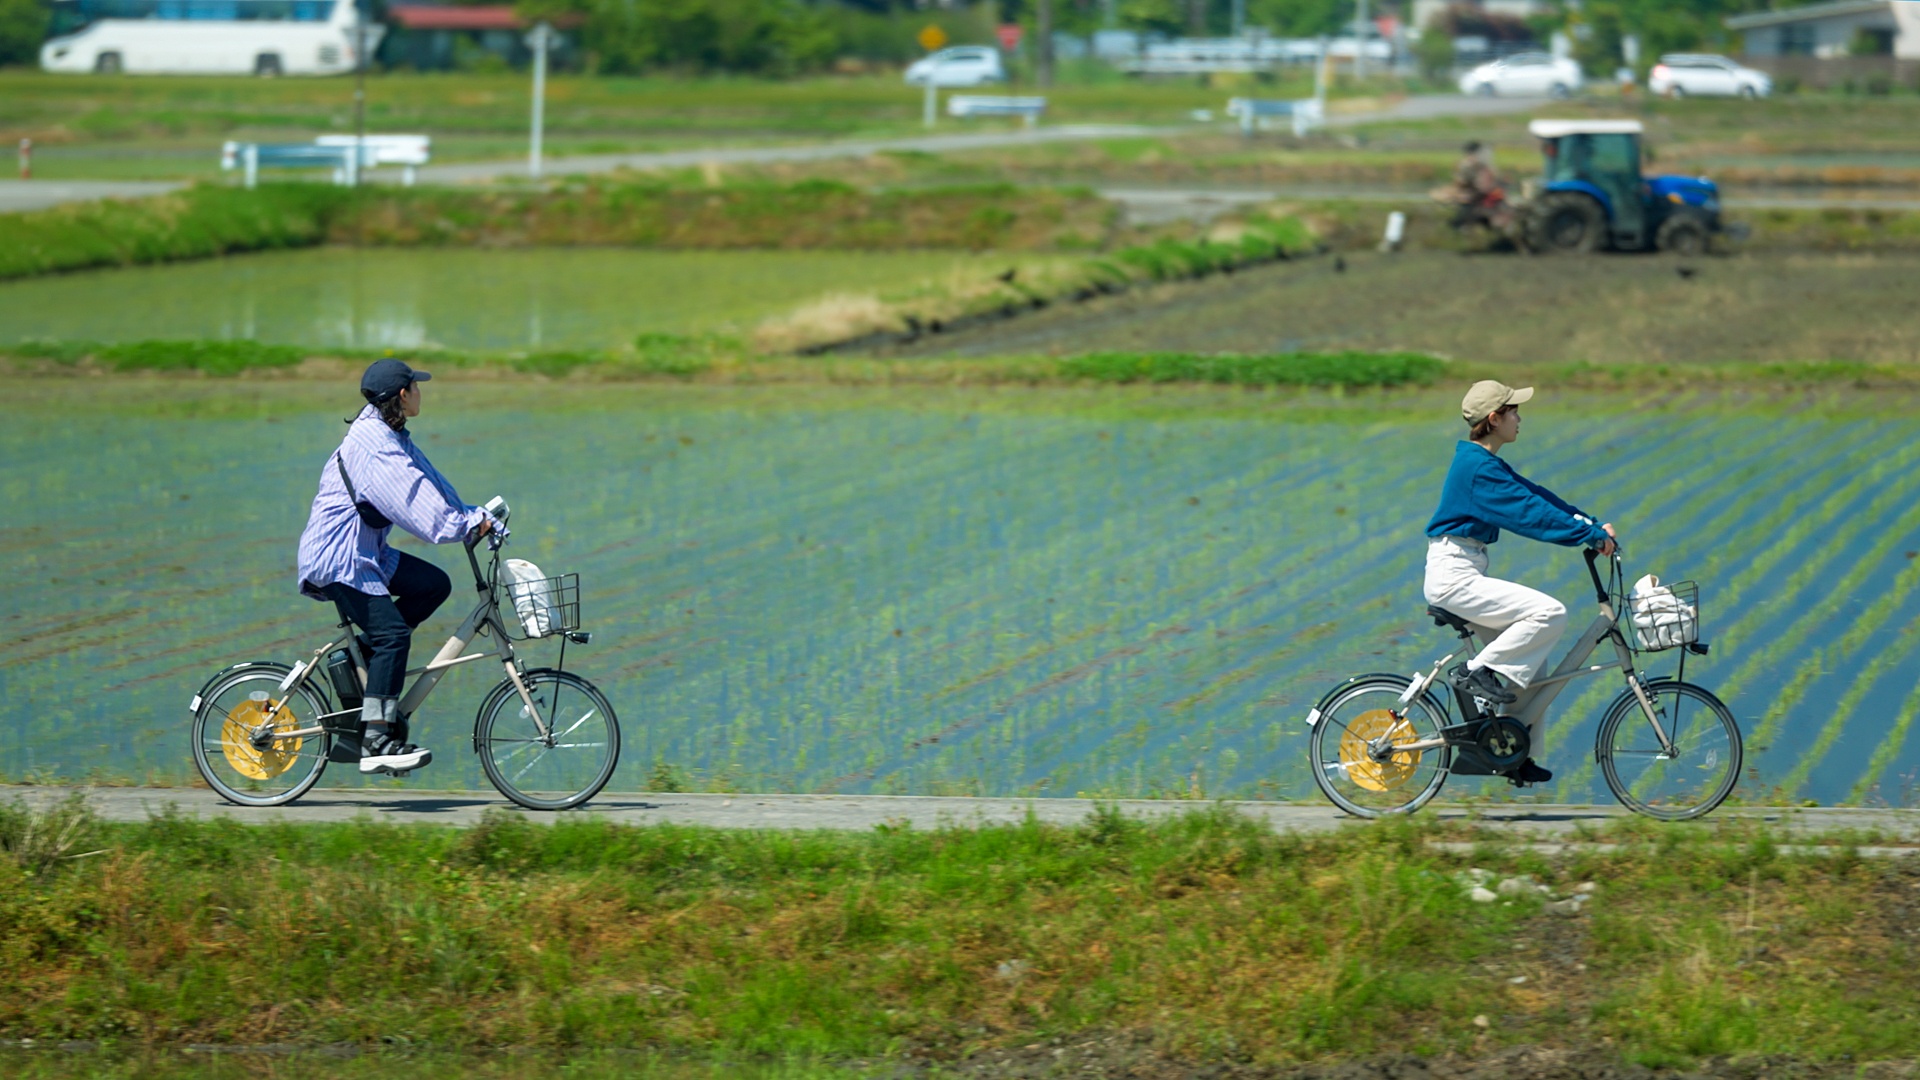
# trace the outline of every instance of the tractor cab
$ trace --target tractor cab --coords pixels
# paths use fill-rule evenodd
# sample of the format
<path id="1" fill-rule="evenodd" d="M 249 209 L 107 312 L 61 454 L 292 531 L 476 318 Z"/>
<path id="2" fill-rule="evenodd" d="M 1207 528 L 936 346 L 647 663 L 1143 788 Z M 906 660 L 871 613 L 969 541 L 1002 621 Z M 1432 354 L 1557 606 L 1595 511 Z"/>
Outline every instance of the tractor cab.
<path id="1" fill-rule="evenodd" d="M 1721 230 L 1718 188 L 1708 179 L 1664 176 L 1642 177 L 1641 122 L 1634 120 L 1533 120 L 1528 129 L 1540 141 L 1545 168 L 1539 195 L 1530 202 L 1523 226 L 1525 244 L 1534 251 L 1583 253 L 1606 248 L 1629 251 L 1651 248 L 1688 254 L 1704 252 L 1710 235 Z"/>

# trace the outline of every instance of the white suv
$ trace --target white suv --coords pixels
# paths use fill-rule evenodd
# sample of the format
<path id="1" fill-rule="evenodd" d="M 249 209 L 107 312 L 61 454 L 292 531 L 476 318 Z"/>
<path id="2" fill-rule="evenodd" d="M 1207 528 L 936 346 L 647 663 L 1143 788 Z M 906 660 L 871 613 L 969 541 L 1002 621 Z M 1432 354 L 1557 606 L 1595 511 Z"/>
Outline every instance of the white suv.
<path id="1" fill-rule="evenodd" d="M 1650 71 L 1648 87 L 1653 94 L 1676 97 L 1697 96 L 1734 96 L 1756 98 L 1769 96 L 1772 88 L 1771 79 L 1766 73 L 1740 65 L 1725 57 L 1707 54 L 1667 54 Z"/>
<path id="2" fill-rule="evenodd" d="M 937 87 L 968 87 L 1005 81 L 1006 76 L 998 49 L 981 46 L 958 46 L 940 50 L 910 65 L 905 72 L 905 81 L 911 85 L 925 85 L 930 78 Z"/>

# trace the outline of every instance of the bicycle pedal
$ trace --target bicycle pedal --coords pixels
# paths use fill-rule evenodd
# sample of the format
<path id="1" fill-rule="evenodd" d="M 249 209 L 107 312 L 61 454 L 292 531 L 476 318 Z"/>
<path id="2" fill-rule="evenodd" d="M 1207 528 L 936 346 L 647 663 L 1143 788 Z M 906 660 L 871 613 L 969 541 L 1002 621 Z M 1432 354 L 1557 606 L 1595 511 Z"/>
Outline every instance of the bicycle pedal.
<path id="1" fill-rule="evenodd" d="M 404 778 L 409 775 L 412 770 L 400 770 L 388 772 L 388 775 L 395 779 Z"/>

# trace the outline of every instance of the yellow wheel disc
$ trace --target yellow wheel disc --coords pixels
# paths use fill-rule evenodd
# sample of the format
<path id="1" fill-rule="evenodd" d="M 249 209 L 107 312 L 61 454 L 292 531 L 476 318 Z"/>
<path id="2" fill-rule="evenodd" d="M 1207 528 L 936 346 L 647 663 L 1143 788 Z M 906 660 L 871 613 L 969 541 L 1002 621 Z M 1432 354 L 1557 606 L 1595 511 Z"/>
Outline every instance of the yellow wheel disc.
<path id="1" fill-rule="evenodd" d="M 257 749 L 251 740 L 252 732 L 265 722 L 269 710 L 275 705 L 270 700 L 250 700 L 237 706 L 229 712 L 222 728 L 222 748 L 226 758 L 235 771 L 249 778 L 263 780 L 279 775 L 292 766 L 303 741 L 302 737 L 276 738 L 265 750 Z M 290 709 L 280 711 L 275 720 L 275 731 L 292 731 L 300 725 Z"/>
<path id="2" fill-rule="evenodd" d="M 1375 709 L 1361 714 L 1348 724 L 1340 743 L 1340 758 L 1347 776 L 1360 787 L 1373 791 L 1383 792 L 1395 789 L 1406 783 L 1415 773 L 1421 757 L 1421 751 L 1395 753 L 1385 761 L 1376 761 L 1369 755 L 1369 741 L 1385 737 L 1413 741 L 1416 733 L 1404 717 L 1396 717 L 1390 709 Z"/>

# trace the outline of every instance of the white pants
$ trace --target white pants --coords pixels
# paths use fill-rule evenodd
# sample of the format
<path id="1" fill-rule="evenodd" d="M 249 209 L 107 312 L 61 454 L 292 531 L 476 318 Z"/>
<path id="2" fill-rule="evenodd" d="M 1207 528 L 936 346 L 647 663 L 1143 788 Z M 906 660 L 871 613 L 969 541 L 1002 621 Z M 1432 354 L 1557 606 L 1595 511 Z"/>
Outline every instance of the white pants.
<path id="1" fill-rule="evenodd" d="M 1522 585 L 1486 576 L 1488 561 L 1486 545 L 1456 537 L 1441 537 L 1429 541 L 1424 587 L 1426 601 L 1469 621 L 1489 644 L 1469 662 L 1469 668 L 1489 668 L 1524 689 L 1547 661 L 1567 624 L 1567 608 L 1551 596 Z"/>

